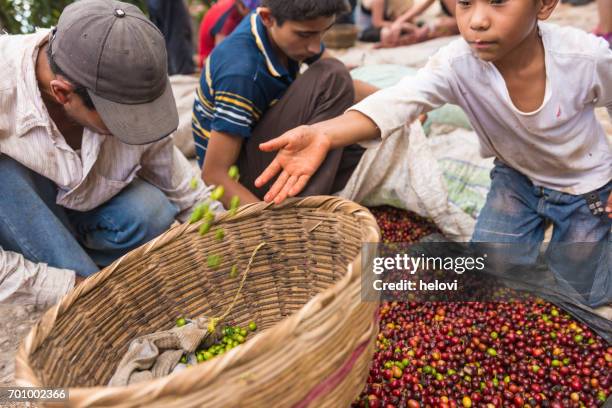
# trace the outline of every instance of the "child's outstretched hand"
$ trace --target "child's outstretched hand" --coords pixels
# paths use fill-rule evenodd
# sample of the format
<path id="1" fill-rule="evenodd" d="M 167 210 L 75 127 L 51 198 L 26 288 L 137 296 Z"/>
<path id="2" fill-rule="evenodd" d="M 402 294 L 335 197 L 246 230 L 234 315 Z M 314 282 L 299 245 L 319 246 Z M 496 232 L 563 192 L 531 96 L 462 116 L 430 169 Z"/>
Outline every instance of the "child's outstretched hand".
<path id="1" fill-rule="evenodd" d="M 612 219 L 612 192 L 611 192 L 608 198 L 605 210 L 608 214 L 608 217 Z"/>
<path id="2" fill-rule="evenodd" d="M 278 137 L 260 145 L 260 149 L 267 152 L 278 151 L 277 155 L 270 164 L 255 181 L 255 186 L 259 188 L 267 183 L 280 173 L 278 177 L 263 199 L 267 202 L 273 201 L 277 204 L 281 203 L 285 198 L 297 195 L 306 185 L 308 181 L 324 161 L 330 149 L 331 143 L 328 137 L 322 132 L 318 132 L 311 126 L 300 126 Z"/>

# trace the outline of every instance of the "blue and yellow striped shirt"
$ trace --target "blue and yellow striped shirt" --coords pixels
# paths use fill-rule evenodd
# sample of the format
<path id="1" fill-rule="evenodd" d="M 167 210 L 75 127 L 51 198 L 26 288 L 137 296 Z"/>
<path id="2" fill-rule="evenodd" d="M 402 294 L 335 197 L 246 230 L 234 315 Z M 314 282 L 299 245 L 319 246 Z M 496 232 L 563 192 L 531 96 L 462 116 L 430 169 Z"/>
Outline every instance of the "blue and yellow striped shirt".
<path id="1" fill-rule="evenodd" d="M 288 68 L 282 65 L 273 51 L 267 35 L 266 29 L 258 14 L 254 12 L 245 18 L 232 34 L 217 46 L 206 61 L 201 76 L 195 99 L 192 118 L 192 126 L 196 147 L 196 152 L 199 165 L 203 166 L 211 131 L 216 131 L 246 138 L 250 137 L 252 130 L 270 106 L 279 100 L 298 75 L 300 64 L 290 59 Z M 307 62 L 311 63 L 321 55 Z"/>

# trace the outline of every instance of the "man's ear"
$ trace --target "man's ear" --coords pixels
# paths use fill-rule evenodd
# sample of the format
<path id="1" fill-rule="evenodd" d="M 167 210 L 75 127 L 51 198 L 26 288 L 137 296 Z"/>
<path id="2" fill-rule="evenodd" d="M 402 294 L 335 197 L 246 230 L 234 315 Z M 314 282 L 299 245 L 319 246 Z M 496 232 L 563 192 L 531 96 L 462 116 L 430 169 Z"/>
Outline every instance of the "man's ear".
<path id="1" fill-rule="evenodd" d="M 58 103 L 62 105 L 69 103 L 74 94 L 73 93 L 74 88 L 71 84 L 60 77 L 56 77 L 55 79 L 51 80 L 50 85 L 53 95 Z"/>
<path id="2" fill-rule="evenodd" d="M 540 20 L 547 20 L 550 16 L 554 10 L 558 3 L 558 0 L 539 0 L 540 4 L 540 9 L 536 17 Z"/>
<path id="3" fill-rule="evenodd" d="M 262 20 L 262 21 L 267 28 L 271 28 L 275 23 L 275 18 L 273 17 L 270 9 L 266 7 L 260 7 L 258 10 L 259 15 Z"/>

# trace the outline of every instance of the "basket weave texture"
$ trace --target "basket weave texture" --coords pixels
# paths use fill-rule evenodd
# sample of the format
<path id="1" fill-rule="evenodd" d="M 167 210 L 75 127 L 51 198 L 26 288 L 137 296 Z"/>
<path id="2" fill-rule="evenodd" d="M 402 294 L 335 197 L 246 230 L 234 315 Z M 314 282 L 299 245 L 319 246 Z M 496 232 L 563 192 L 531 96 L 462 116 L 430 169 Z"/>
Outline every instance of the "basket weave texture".
<path id="1" fill-rule="evenodd" d="M 322 196 L 288 200 L 279 206 L 261 203 L 244 206 L 233 216 L 219 216 L 210 232 L 203 237 L 198 234 L 199 224 L 177 226 L 145 245 L 129 253 L 76 288 L 45 314 L 23 341 L 18 351 L 16 365 L 16 382 L 23 386 L 68 387 L 72 407 L 275 407 L 346 407 L 360 394 L 367 377 L 378 329 L 375 302 L 362 302 L 360 298 L 362 242 L 380 242 L 380 232 L 372 215 L 364 207 L 338 198 Z M 242 272 L 254 250 L 262 241 L 237 302 L 223 323 L 244 326 L 255 320 L 259 329 L 245 343 L 214 359 L 166 377 L 124 387 L 105 387 L 130 343 L 139 336 L 171 328 L 178 317 L 221 316 L 238 290 L 240 278 L 229 278 L 229 271 L 235 263 Z M 208 268 L 207 257 L 211 254 L 221 255 L 221 264 L 216 268 Z M 215 230 L 224 228 L 225 238 L 221 241 L 215 239 Z"/>

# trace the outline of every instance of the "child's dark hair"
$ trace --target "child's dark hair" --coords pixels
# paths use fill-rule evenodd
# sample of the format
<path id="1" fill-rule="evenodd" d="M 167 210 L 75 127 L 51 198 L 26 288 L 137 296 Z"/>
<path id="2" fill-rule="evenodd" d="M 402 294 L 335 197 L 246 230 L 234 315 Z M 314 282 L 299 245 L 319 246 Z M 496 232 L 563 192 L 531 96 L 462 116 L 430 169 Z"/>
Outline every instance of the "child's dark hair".
<path id="1" fill-rule="evenodd" d="M 46 51 L 51 71 L 56 75 L 60 75 L 67 79 L 73 86 L 74 90 L 72 91 L 79 96 L 82 100 L 86 108 L 90 110 L 95 110 L 95 107 L 91 98 L 86 88 L 69 78 L 59 67 L 55 62 L 52 56 L 51 47 L 47 47 Z"/>
<path id="2" fill-rule="evenodd" d="M 286 21 L 302 21 L 315 19 L 319 17 L 328 17 L 343 14 L 351 10 L 346 0 L 262 0 L 262 6 L 270 9 L 272 15 L 276 20 L 278 25 L 282 25 Z"/>

